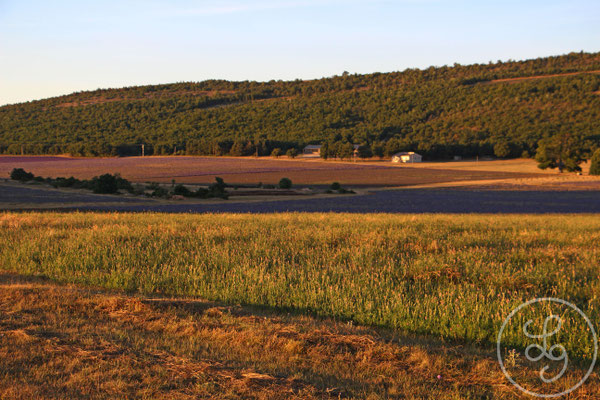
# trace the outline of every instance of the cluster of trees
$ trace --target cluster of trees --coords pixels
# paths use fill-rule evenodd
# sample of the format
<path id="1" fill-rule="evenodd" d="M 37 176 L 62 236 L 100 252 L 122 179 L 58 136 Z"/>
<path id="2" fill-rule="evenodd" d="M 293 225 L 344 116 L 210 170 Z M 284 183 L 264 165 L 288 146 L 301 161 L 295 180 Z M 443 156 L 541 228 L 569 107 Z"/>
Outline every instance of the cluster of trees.
<path id="1" fill-rule="evenodd" d="M 361 144 L 360 155 L 388 156 L 399 151 L 416 151 L 431 159 L 495 155 L 499 157 L 535 156 L 539 142 L 566 135 L 576 138 L 586 158 L 596 148 L 600 131 L 600 75 L 591 73 L 498 83 L 489 82 L 494 79 L 600 70 L 600 53 L 574 53 L 569 55 L 518 62 L 501 62 L 464 66 L 458 65 L 381 74 L 358 75 L 350 74 L 312 81 L 231 82 L 211 81 L 91 91 L 0 108 L 0 154 L 71 154 L 80 156 L 141 155 L 143 143 L 145 154 L 236 155 L 295 155 L 307 144 L 324 144 L 326 157 L 347 158 L 351 144 Z"/>
<path id="2" fill-rule="evenodd" d="M 95 193 L 100 194 L 117 194 L 121 189 L 131 193 L 136 193 L 133 185 L 127 180 L 123 178 L 118 174 L 105 174 L 94 177 L 89 180 L 82 180 L 72 177 L 67 178 L 61 177 L 53 178 L 49 177 L 45 178 L 36 176 L 32 173 L 28 172 L 21 168 L 14 168 L 9 176 L 13 180 L 24 182 L 34 181 L 49 184 L 55 187 L 66 187 L 91 190 Z"/>
<path id="3" fill-rule="evenodd" d="M 590 175 L 600 175 L 600 148 L 597 148 L 593 153 L 590 149 L 578 136 L 567 133 L 563 133 L 541 140 L 535 157 L 538 162 L 539 168 L 544 169 L 550 168 L 555 169 L 562 173 L 565 170 L 571 172 L 581 172 L 580 164 L 591 157 Z"/>
<path id="4" fill-rule="evenodd" d="M 55 187 L 82 189 L 90 190 L 98 194 L 117 194 L 123 190 L 135 195 L 145 195 L 151 197 L 169 198 L 174 195 L 178 195 L 186 197 L 205 198 L 220 198 L 227 199 L 228 197 L 226 190 L 227 185 L 222 178 L 216 177 L 215 182 L 206 188 L 200 187 L 193 191 L 189 190 L 185 185 L 173 183 L 171 190 L 166 188 L 157 183 L 151 183 L 144 186 L 135 186 L 126 179 L 117 174 L 104 174 L 88 180 L 82 180 L 72 177 L 67 178 L 61 177 L 54 178 L 37 176 L 20 168 L 14 168 L 9 177 L 13 180 L 25 183 L 31 181 L 48 184 Z M 288 178 L 289 184 L 291 188 L 291 182 Z"/>

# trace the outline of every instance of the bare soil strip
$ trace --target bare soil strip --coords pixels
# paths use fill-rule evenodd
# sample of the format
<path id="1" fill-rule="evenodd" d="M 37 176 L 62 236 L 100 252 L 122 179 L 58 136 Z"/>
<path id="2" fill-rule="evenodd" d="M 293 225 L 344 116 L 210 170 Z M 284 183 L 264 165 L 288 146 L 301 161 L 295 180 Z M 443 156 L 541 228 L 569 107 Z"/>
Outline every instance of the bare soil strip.
<path id="1" fill-rule="evenodd" d="M 552 74 L 546 75 L 541 75 L 525 77 L 507 78 L 491 80 L 486 82 L 482 82 L 479 84 L 483 84 L 508 83 L 514 83 L 522 81 L 531 80 L 543 79 L 548 78 L 558 77 L 571 76 L 585 74 L 600 74 L 600 70 L 593 70 L 589 71 L 582 71 L 567 73 Z"/>

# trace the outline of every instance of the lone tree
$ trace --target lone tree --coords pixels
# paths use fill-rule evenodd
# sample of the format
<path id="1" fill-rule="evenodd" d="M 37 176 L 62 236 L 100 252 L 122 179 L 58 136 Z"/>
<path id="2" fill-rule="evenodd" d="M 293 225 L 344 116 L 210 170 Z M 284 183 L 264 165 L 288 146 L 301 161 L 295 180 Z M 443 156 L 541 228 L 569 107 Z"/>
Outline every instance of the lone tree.
<path id="1" fill-rule="evenodd" d="M 279 188 L 284 189 L 290 189 L 292 186 L 292 181 L 288 178 L 283 177 L 279 182 Z"/>
<path id="2" fill-rule="evenodd" d="M 286 151 L 286 154 L 288 157 L 293 159 L 294 158 L 298 155 L 298 151 L 295 148 L 291 148 Z"/>
<path id="3" fill-rule="evenodd" d="M 585 160 L 583 156 L 583 144 L 581 139 L 569 133 L 563 133 L 542 140 L 538 143 L 538 147 L 535 159 L 538 163 L 539 169 L 557 168 L 561 174 L 565 170 L 570 172 L 581 171 L 579 164 Z"/>
<path id="4" fill-rule="evenodd" d="M 511 153 L 511 149 L 509 143 L 505 142 L 506 141 L 502 141 L 495 144 L 493 149 L 495 157 L 504 158 L 508 157 Z"/>
<path id="5" fill-rule="evenodd" d="M 274 158 L 278 158 L 282 153 L 281 149 L 279 148 L 274 148 L 272 152 L 271 151 L 271 156 L 276 157 Z"/>
<path id="6" fill-rule="evenodd" d="M 589 172 L 590 175 L 600 175 L 600 148 L 593 153 L 591 160 L 591 164 Z"/>
<path id="7" fill-rule="evenodd" d="M 112 194 L 117 193 L 119 189 L 118 178 L 117 176 L 109 174 L 103 174 L 103 175 L 92 178 L 91 183 L 93 192 L 99 194 Z"/>

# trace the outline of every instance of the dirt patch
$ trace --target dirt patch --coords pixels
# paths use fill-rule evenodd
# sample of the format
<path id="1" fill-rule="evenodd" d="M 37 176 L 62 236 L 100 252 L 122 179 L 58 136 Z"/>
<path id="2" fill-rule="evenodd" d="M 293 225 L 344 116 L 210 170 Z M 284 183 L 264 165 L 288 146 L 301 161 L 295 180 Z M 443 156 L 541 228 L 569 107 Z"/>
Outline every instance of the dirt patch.
<path id="1" fill-rule="evenodd" d="M 54 106 L 58 108 L 75 107 L 123 101 L 136 101 L 157 98 L 169 98 L 179 96 L 184 96 L 189 95 L 200 96 L 215 97 L 219 95 L 232 95 L 236 93 L 236 91 L 230 90 L 212 90 L 208 91 L 194 90 L 190 91 L 180 90 L 178 91 L 172 91 L 150 92 L 144 93 L 143 97 L 125 97 L 107 98 L 99 97 L 87 99 L 79 101 L 67 102 L 61 103 Z"/>
<path id="2" fill-rule="evenodd" d="M 582 71 L 578 72 L 564 73 L 544 75 L 540 75 L 525 77 L 507 78 L 497 79 L 478 83 L 476 84 L 485 85 L 500 83 L 515 83 L 523 81 L 532 80 L 544 79 L 549 78 L 569 76 L 579 75 L 584 74 L 600 74 L 600 70 L 593 70 L 591 71 Z"/>

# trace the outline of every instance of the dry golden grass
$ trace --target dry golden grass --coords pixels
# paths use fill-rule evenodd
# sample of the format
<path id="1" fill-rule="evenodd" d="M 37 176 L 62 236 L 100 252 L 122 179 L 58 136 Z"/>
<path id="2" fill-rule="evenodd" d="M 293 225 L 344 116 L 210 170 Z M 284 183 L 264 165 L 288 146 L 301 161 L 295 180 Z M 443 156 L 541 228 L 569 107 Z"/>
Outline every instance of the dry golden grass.
<path id="1" fill-rule="evenodd" d="M 548 294 L 577 302 L 593 321 L 597 321 L 598 218 L 591 216 L 494 216 L 295 214 L 267 215 L 211 215 L 5 213 L 0 216 L 0 298 L 0 398 L 385 398 L 492 399 L 518 398 L 519 394 L 504 378 L 493 355 L 499 323 L 522 301 Z M 587 359 L 590 346 L 573 326 L 563 339 L 573 353 Z M 572 398 L 595 399 L 600 388 L 596 374 Z M 520 378 L 535 386 L 537 369 L 519 363 Z M 581 371 L 574 369 L 561 385 L 572 384 Z M 82 285 L 61 286 L 48 279 Z"/>
<path id="2" fill-rule="evenodd" d="M 283 399 L 287 398 L 446 399 L 501 399 L 520 398 L 519 393 L 505 380 L 491 352 L 469 346 L 454 345 L 424 338 L 400 336 L 388 330 L 356 326 L 346 323 L 241 306 L 226 306 L 211 302 L 176 298 L 150 298 L 56 284 L 39 278 L 25 277 L 9 273 L 0 273 L 0 398 L 13 399 L 52 398 L 157 398 L 164 399 L 227 398 Z M 600 386 L 594 374 L 587 385 L 577 392 L 577 399 L 595 399 Z M 534 371 L 524 368 L 523 375 L 533 377 Z"/>
<path id="3" fill-rule="evenodd" d="M 522 159 L 497 160 L 483 161 L 468 160 L 441 162 L 426 162 L 411 164 L 410 167 L 427 169 L 431 168 L 436 169 L 451 170 L 478 171 L 511 172 L 518 173 L 525 173 L 551 175 L 558 175 L 557 170 L 548 169 L 544 170 L 538 169 L 536 160 L 530 159 Z M 584 175 L 589 171 L 589 162 L 581 164 Z M 564 172 L 563 176 L 572 175 Z"/>

